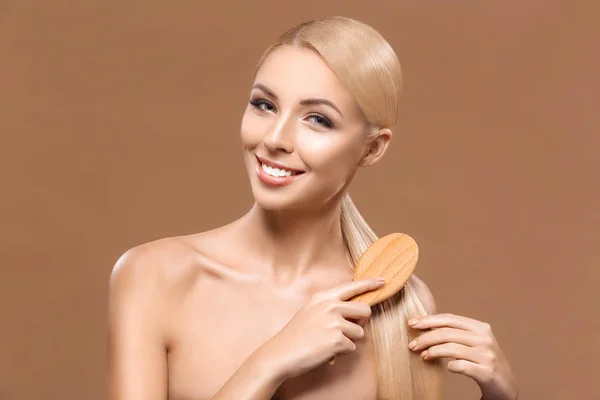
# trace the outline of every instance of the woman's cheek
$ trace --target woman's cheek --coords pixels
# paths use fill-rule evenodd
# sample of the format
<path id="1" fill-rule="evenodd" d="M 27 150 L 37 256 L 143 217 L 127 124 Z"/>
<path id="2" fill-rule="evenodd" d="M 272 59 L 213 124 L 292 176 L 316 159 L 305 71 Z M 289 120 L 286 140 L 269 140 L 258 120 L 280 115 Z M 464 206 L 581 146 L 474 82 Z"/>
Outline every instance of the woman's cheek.
<path id="1" fill-rule="evenodd" d="M 326 170 L 330 173 L 334 173 L 338 171 L 345 176 L 345 171 L 350 168 L 355 150 L 351 148 L 348 144 L 324 135 L 311 137 L 305 136 L 302 140 L 298 142 L 297 150 L 304 162 L 308 165 L 311 170 L 317 171 Z"/>
<path id="2" fill-rule="evenodd" d="M 305 159 L 307 163 L 311 162 L 314 164 L 324 164 L 328 163 L 328 159 L 335 155 L 336 151 L 336 147 L 338 147 L 333 139 L 325 134 L 310 132 L 312 133 L 304 133 L 298 136 L 296 142 L 296 151 L 301 154 L 303 159 Z"/>
<path id="3" fill-rule="evenodd" d="M 240 131 L 242 140 L 245 145 L 250 148 L 254 147 L 259 144 L 268 128 L 266 121 L 262 121 L 254 115 L 247 114 L 243 117 Z"/>

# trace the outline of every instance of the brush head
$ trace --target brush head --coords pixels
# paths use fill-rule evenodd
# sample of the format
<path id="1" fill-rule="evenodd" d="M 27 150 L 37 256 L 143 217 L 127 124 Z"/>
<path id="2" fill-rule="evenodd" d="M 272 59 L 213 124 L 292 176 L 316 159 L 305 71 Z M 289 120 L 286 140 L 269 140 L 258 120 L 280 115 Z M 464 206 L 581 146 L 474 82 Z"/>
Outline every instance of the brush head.
<path id="1" fill-rule="evenodd" d="M 354 272 L 354 280 L 376 277 L 382 277 L 386 279 L 385 285 L 378 289 L 361 294 L 350 299 L 349 301 L 364 302 L 372 306 L 382 302 L 390 298 L 401 290 L 409 279 L 416 267 L 418 259 L 418 246 L 413 238 L 403 233 L 392 233 L 377 240 L 363 253 L 358 262 Z"/>

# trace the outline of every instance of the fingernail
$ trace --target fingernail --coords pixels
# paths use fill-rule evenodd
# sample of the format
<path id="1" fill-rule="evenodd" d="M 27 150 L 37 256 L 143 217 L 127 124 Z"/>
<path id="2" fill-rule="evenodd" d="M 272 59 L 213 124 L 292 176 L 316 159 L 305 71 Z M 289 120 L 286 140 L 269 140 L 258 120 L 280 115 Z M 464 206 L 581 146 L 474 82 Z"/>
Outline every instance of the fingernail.
<path id="1" fill-rule="evenodd" d="M 376 282 L 379 283 L 383 283 L 385 282 L 385 278 L 381 277 L 377 278 L 376 277 Z"/>
<path id="2" fill-rule="evenodd" d="M 418 319 L 412 319 L 408 321 L 408 324 L 412 326 L 416 325 L 418 323 Z"/>
<path id="3" fill-rule="evenodd" d="M 421 356 L 424 358 L 426 358 L 428 351 L 426 350 L 423 352 L 422 352 Z"/>
<path id="4" fill-rule="evenodd" d="M 414 340 L 409 343 L 409 348 L 412 349 L 416 346 L 417 342 L 418 341 Z"/>

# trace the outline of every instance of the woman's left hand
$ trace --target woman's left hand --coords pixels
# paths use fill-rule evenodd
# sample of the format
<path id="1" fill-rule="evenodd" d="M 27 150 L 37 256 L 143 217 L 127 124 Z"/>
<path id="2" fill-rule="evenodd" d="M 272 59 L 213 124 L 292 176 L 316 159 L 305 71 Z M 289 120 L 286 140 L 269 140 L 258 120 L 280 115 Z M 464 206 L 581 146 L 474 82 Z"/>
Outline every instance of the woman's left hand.
<path id="1" fill-rule="evenodd" d="M 420 352 L 424 360 L 447 357 L 456 359 L 448 362 L 447 367 L 449 371 L 466 375 L 475 380 L 481 389 L 482 395 L 482 400 L 517 400 L 519 391 L 517 380 L 507 360 L 504 356 L 494 336 L 489 324 L 465 317 L 451 314 L 438 314 L 420 317 L 415 325 L 411 325 L 412 320 L 408 323 L 415 329 L 434 329 L 420 334 L 409 346 L 414 352 Z"/>

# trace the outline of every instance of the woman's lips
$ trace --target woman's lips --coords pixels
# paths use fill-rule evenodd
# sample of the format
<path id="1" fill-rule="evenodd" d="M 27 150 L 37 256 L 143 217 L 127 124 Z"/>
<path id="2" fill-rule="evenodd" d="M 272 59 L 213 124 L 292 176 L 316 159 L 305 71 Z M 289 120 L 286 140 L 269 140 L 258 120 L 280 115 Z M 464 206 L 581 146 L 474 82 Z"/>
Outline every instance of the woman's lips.
<path id="1" fill-rule="evenodd" d="M 294 174 L 301 173 L 305 171 L 293 168 L 292 168 L 282 163 L 274 161 L 272 161 L 256 154 L 256 158 L 263 164 L 265 164 L 273 168 L 277 168 L 282 170 L 291 171 L 293 175 Z"/>
<path id="2" fill-rule="evenodd" d="M 305 172 L 294 170 L 289 170 L 292 174 L 288 176 L 274 176 L 268 173 L 263 166 L 264 163 L 257 157 L 256 166 L 257 175 L 262 182 L 268 185 L 275 186 L 284 186 L 289 184 L 300 177 Z"/>

